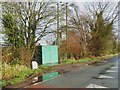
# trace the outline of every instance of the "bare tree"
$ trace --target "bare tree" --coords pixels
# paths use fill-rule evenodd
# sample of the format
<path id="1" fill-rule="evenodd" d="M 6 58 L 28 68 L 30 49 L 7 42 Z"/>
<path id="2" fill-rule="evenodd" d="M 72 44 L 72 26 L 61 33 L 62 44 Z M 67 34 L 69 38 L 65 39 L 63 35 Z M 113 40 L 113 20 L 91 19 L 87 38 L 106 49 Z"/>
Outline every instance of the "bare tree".
<path id="1" fill-rule="evenodd" d="M 19 34 L 18 38 L 20 38 L 22 42 L 23 45 L 32 46 L 36 45 L 34 44 L 36 43 L 43 37 L 50 33 L 53 33 L 54 32 L 51 27 L 57 22 L 55 22 L 56 18 L 56 11 L 55 13 L 56 7 L 52 5 L 54 5 L 54 3 L 52 2 L 46 2 L 42 1 L 40 2 L 25 2 L 9 3 L 2 3 L 3 15 L 4 16 L 8 14 L 9 14 L 13 17 L 11 18 L 17 21 L 15 21 L 17 24 L 17 29 L 18 29 L 17 31 Z M 4 20 L 3 18 L 3 22 L 7 22 Z"/>
<path id="2" fill-rule="evenodd" d="M 25 64 L 28 60 L 29 62 L 28 64 L 30 64 L 30 61 L 31 61 L 34 54 L 35 48 L 35 44 L 41 40 L 44 37 L 52 33 L 56 33 L 55 28 L 54 29 L 53 26 L 55 27 L 56 23 L 56 16 L 57 18 L 56 9 L 56 4 L 53 2 L 47 1 L 49 2 L 42 1 L 40 2 L 17 2 L 9 3 L 11 2 L 1 3 L 3 12 L 2 15 L 2 21 L 4 28 L 3 34 L 5 35 L 5 39 L 7 40 L 7 43 L 12 45 L 12 47 L 10 52 L 12 53 L 13 57 L 12 61 L 14 62 L 14 61 L 23 59 L 23 56 L 26 57 L 29 52 L 26 52 L 30 50 L 31 54 L 28 54 L 32 57 L 27 60 L 22 60 L 25 61 Z M 21 52 L 24 52 L 24 48 L 26 53 L 24 56 Z M 25 47 L 25 48 L 23 47 L 24 45 Z M 18 49 L 21 48 L 23 49 Z"/>

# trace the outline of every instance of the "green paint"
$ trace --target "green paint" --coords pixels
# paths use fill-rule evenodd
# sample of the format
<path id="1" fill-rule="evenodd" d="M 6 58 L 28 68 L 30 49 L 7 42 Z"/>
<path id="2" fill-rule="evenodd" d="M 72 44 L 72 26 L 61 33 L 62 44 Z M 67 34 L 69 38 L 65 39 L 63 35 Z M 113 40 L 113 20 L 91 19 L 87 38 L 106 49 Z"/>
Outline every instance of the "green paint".
<path id="1" fill-rule="evenodd" d="M 57 46 L 53 45 L 55 46 L 52 45 L 50 46 L 42 46 L 42 64 L 45 65 L 49 65 L 47 66 L 58 64 L 58 50 Z"/>

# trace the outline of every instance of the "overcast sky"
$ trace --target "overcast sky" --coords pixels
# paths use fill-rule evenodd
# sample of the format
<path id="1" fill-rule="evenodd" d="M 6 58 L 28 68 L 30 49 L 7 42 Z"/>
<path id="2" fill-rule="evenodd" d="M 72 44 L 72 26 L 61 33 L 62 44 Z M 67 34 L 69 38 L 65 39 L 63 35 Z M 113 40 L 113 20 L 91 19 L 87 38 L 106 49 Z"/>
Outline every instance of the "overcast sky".
<path id="1" fill-rule="evenodd" d="M 99 1 L 104 2 L 109 2 L 107 1 L 112 2 L 118 2 L 120 0 L 59 0 L 57 1 L 68 2 L 101 2 Z"/>
<path id="2" fill-rule="evenodd" d="M 118 2 L 120 0 L 56 0 L 56 1 L 69 2 L 96 2 L 100 1 L 107 2 L 107 1 L 114 2 Z M 17 2 L 22 1 L 20 2 L 25 1 L 42 1 L 40 0 L 0 0 L 0 2 L 12 2 L 19 1 Z M 44 0 L 46 1 L 48 0 Z"/>

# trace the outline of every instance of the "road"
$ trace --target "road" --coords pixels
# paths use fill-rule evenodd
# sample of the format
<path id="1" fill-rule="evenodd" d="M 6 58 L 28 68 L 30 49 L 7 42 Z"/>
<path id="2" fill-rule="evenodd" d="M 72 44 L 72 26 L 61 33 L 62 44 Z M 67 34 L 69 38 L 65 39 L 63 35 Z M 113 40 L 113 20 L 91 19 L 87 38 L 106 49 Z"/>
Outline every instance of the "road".
<path id="1" fill-rule="evenodd" d="M 37 83 L 35 86 L 37 86 L 41 85 L 50 87 L 55 88 L 118 88 L 119 84 L 118 86 L 118 81 L 120 78 L 118 78 L 118 61 L 120 61 L 118 56 L 116 57 L 115 57 L 109 60 L 95 64 L 91 65 L 86 65 L 88 66 L 81 68 L 83 69 L 78 69 L 78 70 L 66 73 L 59 76 L 50 80 L 49 80 L 42 82 Z"/>

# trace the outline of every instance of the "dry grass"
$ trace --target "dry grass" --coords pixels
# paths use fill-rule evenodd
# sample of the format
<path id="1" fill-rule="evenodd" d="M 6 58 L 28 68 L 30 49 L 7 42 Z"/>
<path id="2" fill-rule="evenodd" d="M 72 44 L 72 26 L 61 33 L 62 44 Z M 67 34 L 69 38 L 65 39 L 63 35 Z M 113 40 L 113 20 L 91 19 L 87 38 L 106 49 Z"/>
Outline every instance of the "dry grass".
<path id="1" fill-rule="evenodd" d="M 34 49 L 32 48 L 22 47 L 24 48 L 19 48 L 19 55 L 21 60 L 21 64 L 28 66 L 29 66 L 33 57 L 34 51 Z"/>
<path id="2" fill-rule="evenodd" d="M 34 48 L 27 47 L 15 48 L 14 48 L 10 46 L 6 47 L 5 46 L 2 50 L 2 59 L 3 63 L 12 64 L 20 64 L 28 66 L 30 66 L 31 61 L 33 57 L 34 52 Z"/>

